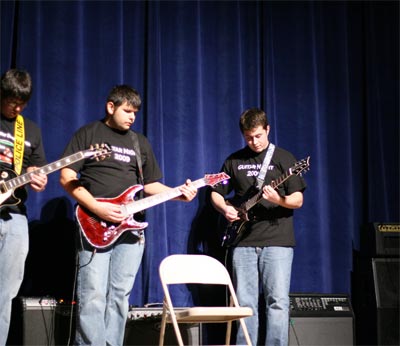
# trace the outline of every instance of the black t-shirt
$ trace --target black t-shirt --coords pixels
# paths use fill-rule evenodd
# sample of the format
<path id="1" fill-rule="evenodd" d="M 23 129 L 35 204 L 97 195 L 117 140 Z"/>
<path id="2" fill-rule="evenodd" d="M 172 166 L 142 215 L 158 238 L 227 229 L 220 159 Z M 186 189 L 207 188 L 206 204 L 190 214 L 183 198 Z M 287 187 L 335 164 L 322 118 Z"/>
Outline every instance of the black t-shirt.
<path id="1" fill-rule="evenodd" d="M 281 207 L 269 202 L 262 198 L 249 212 L 250 218 L 256 220 L 248 223 L 249 228 L 245 235 L 236 246 L 295 246 L 295 240 L 293 226 L 293 210 Z M 231 177 L 226 184 L 222 184 L 214 187 L 214 190 L 224 196 L 229 196 L 233 192 L 233 196 L 230 200 L 234 206 L 238 206 L 256 194 L 258 191 L 255 187 L 257 183 L 257 178 L 267 151 L 266 149 L 260 153 L 256 153 L 247 146 L 246 147 L 230 155 L 225 161 L 221 170 L 226 173 Z M 295 157 L 289 152 L 276 146 L 265 179 L 265 185 L 270 184 L 272 180 L 276 180 L 287 172 L 296 162 Z M 302 177 L 294 175 L 277 187 L 278 193 L 282 196 L 290 195 L 294 192 L 299 191 L 303 192 L 306 187 L 306 183 Z"/>
<path id="2" fill-rule="evenodd" d="M 21 174 L 26 173 L 26 168 L 32 166 L 42 167 L 47 164 L 42 139 L 41 131 L 35 123 L 29 119 L 24 117 L 24 132 L 25 138 L 22 170 Z M 2 175 L 1 179 L 7 181 L 17 176 L 15 173 L 6 178 L 4 170 L 14 170 L 14 130 L 16 119 L 9 119 L 1 115 L 0 122 L 0 167 L 2 171 Z M 12 206 L 7 206 L 9 200 L 4 201 L 3 204 L 2 212 L 8 210 L 17 213 L 26 213 L 26 209 L 24 203 L 27 197 L 27 185 L 25 185 L 15 191 L 16 197 L 22 199 L 19 204 Z"/>
<path id="3" fill-rule="evenodd" d="M 137 162 L 135 155 L 133 140 L 130 131 L 119 131 L 106 126 L 103 121 L 95 121 L 81 128 L 76 132 L 64 151 L 64 157 L 75 153 L 79 151 L 88 149 L 93 145 L 105 143 L 109 145 L 112 150 L 111 156 L 102 160 L 88 159 L 82 160 L 68 166 L 79 174 L 80 183 L 95 197 L 110 198 L 117 197 L 129 187 L 139 183 Z M 138 137 L 142 164 L 144 184 L 152 183 L 162 178 L 162 175 L 151 146 L 146 137 L 140 133 L 136 133 Z"/>

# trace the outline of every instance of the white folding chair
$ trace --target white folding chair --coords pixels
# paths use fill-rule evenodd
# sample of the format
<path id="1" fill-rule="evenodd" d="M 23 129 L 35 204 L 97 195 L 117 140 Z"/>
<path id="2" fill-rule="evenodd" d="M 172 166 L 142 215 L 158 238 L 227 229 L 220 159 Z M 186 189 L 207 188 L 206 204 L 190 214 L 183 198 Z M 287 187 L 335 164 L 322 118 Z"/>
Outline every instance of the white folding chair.
<path id="1" fill-rule="evenodd" d="M 164 345 L 164 340 L 166 324 L 172 322 L 178 343 L 183 346 L 182 336 L 179 327 L 179 323 L 227 323 L 226 337 L 225 341 L 228 346 L 230 343 L 232 321 L 239 320 L 245 336 L 248 345 L 252 345 L 250 339 L 244 319 L 253 315 L 252 309 L 248 307 L 240 307 L 228 271 L 222 263 L 212 257 L 203 255 L 177 254 L 166 257 L 161 263 L 159 267 L 159 274 L 164 293 L 163 310 L 159 343 L 160 346 Z M 175 284 L 194 284 L 225 285 L 228 289 L 230 297 L 230 306 L 204 307 L 199 306 L 175 309 L 170 296 L 169 286 Z"/>

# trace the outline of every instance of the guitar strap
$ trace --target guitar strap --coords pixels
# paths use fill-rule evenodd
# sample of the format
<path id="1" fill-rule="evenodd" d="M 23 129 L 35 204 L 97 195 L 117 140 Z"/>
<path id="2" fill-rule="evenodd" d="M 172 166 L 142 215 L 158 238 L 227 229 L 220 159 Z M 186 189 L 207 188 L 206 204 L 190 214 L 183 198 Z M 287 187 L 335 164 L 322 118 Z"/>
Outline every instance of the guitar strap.
<path id="1" fill-rule="evenodd" d="M 274 152 L 275 146 L 273 143 L 270 143 L 268 147 L 267 152 L 265 157 L 261 168 L 258 176 L 257 177 L 257 185 L 258 190 L 261 190 L 262 187 L 264 182 L 267 171 L 269 165 Z"/>
<path id="2" fill-rule="evenodd" d="M 141 157 L 140 148 L 137 134 L 133 131 L 130 131 L 130 135 L 131 135 L 133 141 L 133 145 L 137 162 L 138 170 L 138 175 L 139 183 L 142 185 L 144 185 L 144 181 L 143 174 Z M 141 189 L 140 193 L 142 194 L 143 192 Z M 143 197 L 142 195 L 141 198 Z"/>
<path id="3" fill-rule="evenodd" d="M 16 118 L 14 129 L 14 170 L 19 176 L 22 170 L 23 163 L 24 147 L 25 138 L 24 125 L 24 120 L 23 116 L 19 114 Z"/>
<path id="4" fill-rule="evenodd" d="M 141 156 L 139 142 L 137 134 L 133 131 L 130 131 L 130 134 L 133 141 L 133 145 L 135 153 L 136 161 L 137 159 L 138 177 L 139 183 L 143 186 L 144 186 L 144 182 Z M 139 239 L 139 244 L 144 244 L 144 238 L 143 231 L 132 231 L 132 233 L 136 235 Z M 141 211 L 136 214 L 138 218 L 145 219 L 145 217 L 146 213 L 145 210 Z M 139 192 L 140 199 L 144 199 L 144 193 L 142 188 Z"/>

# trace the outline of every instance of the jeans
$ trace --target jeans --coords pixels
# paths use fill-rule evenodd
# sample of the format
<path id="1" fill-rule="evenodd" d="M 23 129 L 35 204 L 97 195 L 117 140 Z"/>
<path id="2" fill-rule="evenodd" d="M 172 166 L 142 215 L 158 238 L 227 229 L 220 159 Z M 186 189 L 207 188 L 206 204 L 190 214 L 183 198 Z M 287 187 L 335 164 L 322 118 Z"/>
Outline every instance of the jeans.
<path id="1" fill-rule="evenodd" d="M 79 263 L 80 269 L 78 275 L 77 295 L 78 301 L 78 315 L 75 341 L 76 345 L 115 346 L 123 345 L 125 329 L 129 307 L 129 298 L 142 257 L 144 249 L 144 242 L 138 241 L 132 244 L 120 243 L 105 251 L 99 251 L 94 254 L 89 250 L 79 250 Z"/>
<path id="2" fill-rule="evenodd" d="M 5 345 L 8 336 L 11 314 L 12 299 L 18 294 L 24 275 L 25 261 L 28 253 L 29 243 L 28 223 L 25 215 L 15 214 L 10 214 L 11 218 L 6 220 L 0 218 L 0 345 Z"/>
<path id="3" fill-rule="evenodd" d="M 289 297 L 291 270 L 293 258 L 293 248 L 289 247 L 237 247 L 233 249 L 232 259 L 233 271 L 233 280 L 235 284 L 237 297 L 240 305 L 252 308 L 254 315 L 245 320 L 252 343 L 252 345 L 257 345 L 262 342 L 258 340 L 259 318 L 258 314 L 259 308 L 258 304 L 260 288 L 259 283 L 261 282 L 265 301 L 266 321 L 266 336 L 265 345 L 288 346 L 289 318 Z M 246 344 L 242 328 L 238 324 L 237 344 Z"/>

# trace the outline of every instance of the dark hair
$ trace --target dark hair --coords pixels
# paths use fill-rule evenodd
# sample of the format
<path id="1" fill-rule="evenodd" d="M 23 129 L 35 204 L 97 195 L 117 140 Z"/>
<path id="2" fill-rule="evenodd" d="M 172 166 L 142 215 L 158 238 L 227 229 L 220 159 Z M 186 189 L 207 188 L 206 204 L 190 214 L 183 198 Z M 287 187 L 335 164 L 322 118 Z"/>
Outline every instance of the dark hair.
<path id="1" fill-rule="evenodd" d="M 1 78 L 1 97 L 5 99 L 8 98 L 16 98 L 21 100 L 24 102 L 28 102 L 32 94 L 32 82 L 29 73 L 24 70 L 14 69 L 10 69 L 3 74 Z"/>
<path id="2" fill-rule="evenodd" d="M 141 106 L 141 99 L 140 95 L 137 90 L 127 85 L 118 85 L 114 87 L 113 87 L 110 92 L 107 98 L 107 102 L 111 102 L 117 107 L 121 106 L 125 101 L 130 105 L 131 105 L 139 110 Z"/>
<path id="3" fill-rule="evenodd" d="M 248 131 L 258 127 L 258 126 L 262 126 L 264 129 L 269 125 L 268 120 L 266 113 L 262 110 L 258 108 L 251 108 L 246 110 L 241 114 L 239 124 L 241 132 L 244 133 L 244 131 Z"/>

